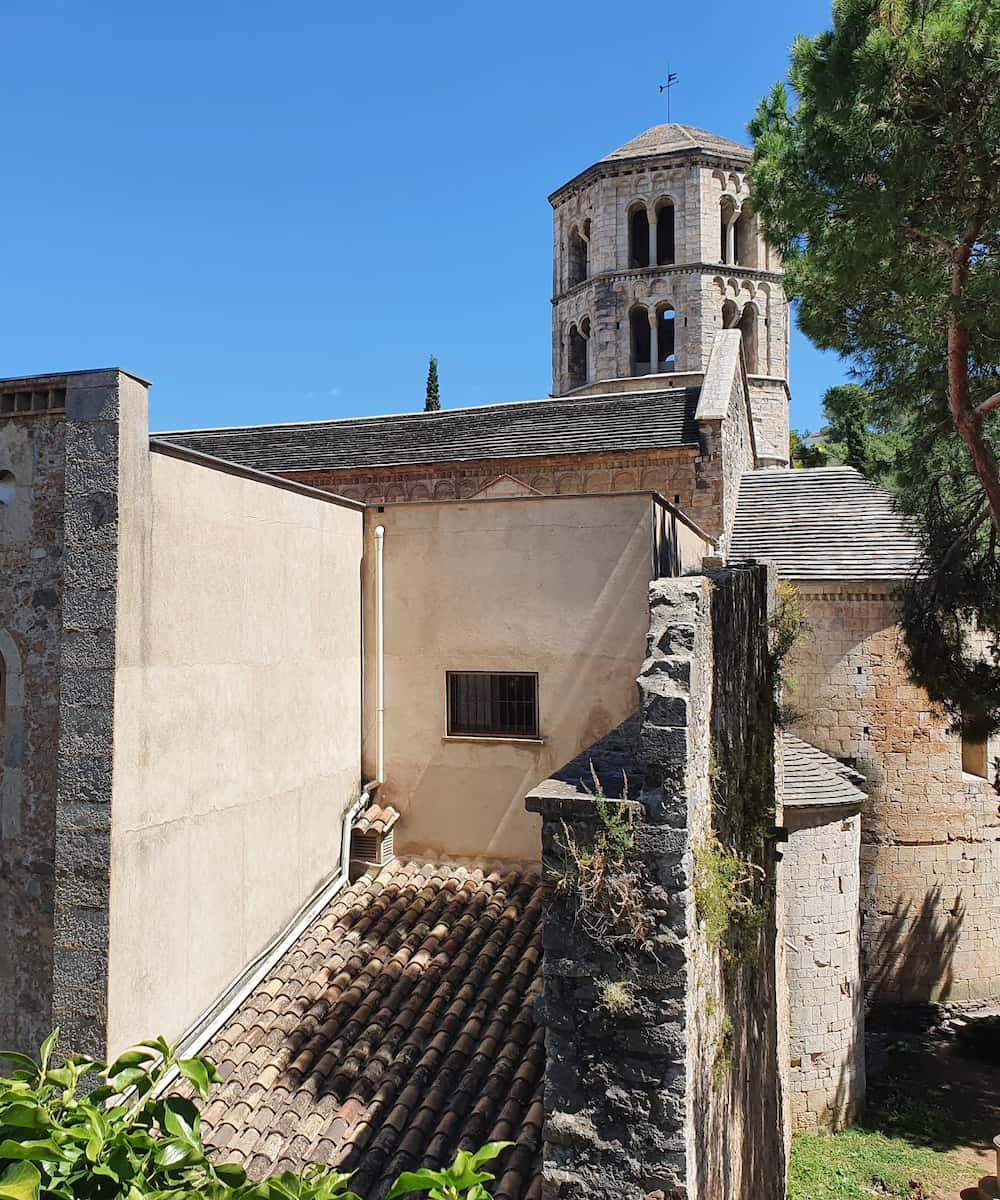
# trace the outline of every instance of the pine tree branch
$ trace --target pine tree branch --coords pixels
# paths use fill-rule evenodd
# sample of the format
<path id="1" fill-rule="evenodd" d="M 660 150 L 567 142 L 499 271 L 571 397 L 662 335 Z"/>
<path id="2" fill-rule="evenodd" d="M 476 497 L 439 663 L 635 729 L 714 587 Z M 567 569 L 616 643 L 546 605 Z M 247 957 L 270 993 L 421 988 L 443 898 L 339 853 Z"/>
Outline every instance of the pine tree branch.
<path id="1" fill-rule="evenodd" d="M 976 420 L 980 422 L 991 412 L 1000 408 L 1000 392 L 997 392 L 981 403 L 973 410 L 973 415 Z"/>

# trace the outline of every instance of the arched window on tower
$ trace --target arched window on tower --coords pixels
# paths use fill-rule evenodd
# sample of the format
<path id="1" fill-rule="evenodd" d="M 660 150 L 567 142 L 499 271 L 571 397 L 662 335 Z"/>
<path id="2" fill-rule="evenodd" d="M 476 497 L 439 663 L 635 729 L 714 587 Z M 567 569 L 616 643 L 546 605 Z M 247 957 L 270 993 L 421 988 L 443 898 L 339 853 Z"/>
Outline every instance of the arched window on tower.
<path id="1" fill-rule="evenodd" d="M 739 321 L 746 369 L 748 374 L 758 374 L 757 334 L 757 312 L 753 303 L 747 303 L 744 307 Z"/>
<path id="2" fill-rule="evenodd" d="M 573 287 L 585 280 L 588 275 L 588 243 L 575 225 L 569 234 L 568 257 L 568 286 Z"/>
<path id="3" fill-rule="evenodd" d="M 722 325 L 724 329 L 731 329 L 737 326 L 739 319 L 739 310 L 734 300 L 728 299 L 724 301 L 722 308 Z"/>
<path id="4" fill-rule="evenodd" d="M 734 228 L 734 263 L 745 267 L 756 268 L 758 264 L 757 241 L 757 231 L 755 215 L 749 202 L 745 201 L 736 220 Z"/>
<path id="5" fill-rule="evenodd" d="M 674 309 L 668 305 L 658 307 L 657 314 L 657 372 L 662 373 L 676 371 L 675 339 L 676 317 Z"/>
<path id="6" fill-rule="evenodd" d="M 629 212 L 629 266 L 633 268 L 644 268 L 649 266 L 649 220 L 645 205 L 637 204 Z"/>
<path id="7" fill-rule="evenodd" d="M 575 324 L 570 325 L 568 336 L 568 380 L 570 389 L 574 389 L 582 386 L 588 382 L 588 341 L 590 329 L 589 319 L 584 318 L 579 327 Z"/>
<path id="8" fill-rule="evenodd" d="M 723 195 L 720 205 L 720 262 L 728 264 L 735 264 L 734 227 L 736 218 L 735 203 L 731 195 Z"/>
<path id="9" fill-rule="evenodd" d="M 651 370 L 651 331 L 647 310 L 641 306 L 636 306 L 629 313 L 631 358 L 631 374 L 635 376 L 648 374 Z"/>
<path id="10" fill-rule="evenodd" d="M 656 213 L 657 217 L 656 236 L 656 256 L 657 266 L 673 265 L 675 261 L 675 219 L 674 206 L 671 200 L 664 200 L 657 204 Z"/>

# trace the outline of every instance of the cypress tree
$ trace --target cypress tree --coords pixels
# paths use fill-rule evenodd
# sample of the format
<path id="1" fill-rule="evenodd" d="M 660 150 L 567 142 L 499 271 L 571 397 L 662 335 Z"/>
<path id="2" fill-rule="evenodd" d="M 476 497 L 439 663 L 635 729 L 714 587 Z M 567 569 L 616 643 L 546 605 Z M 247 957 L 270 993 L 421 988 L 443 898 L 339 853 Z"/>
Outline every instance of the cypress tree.
<path id="1" fill-rule="evenodd" d="M 438 377 L 437 358 L 432 355 L 429 362 L 426 385 L 426 394 L 424 412 L 430 412 L 439 411 L 441 407 L 440 402 Z"/>

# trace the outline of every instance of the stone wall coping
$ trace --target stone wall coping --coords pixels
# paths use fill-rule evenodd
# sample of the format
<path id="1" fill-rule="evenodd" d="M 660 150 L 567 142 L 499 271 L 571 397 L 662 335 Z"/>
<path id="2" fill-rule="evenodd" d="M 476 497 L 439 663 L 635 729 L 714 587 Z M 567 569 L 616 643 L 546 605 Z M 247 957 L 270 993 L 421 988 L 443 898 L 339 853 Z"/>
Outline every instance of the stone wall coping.
<path id="1" fill-rule="evenodd" d="M 546 817 L 568 820 L 600 820 L 594 796 L 579 792 L 574 785 L 555 779 L 547 779 L 535 787 L 525 798 L 526 811 Z M 645 807 L 641 802 L 608 797 L 606 802 L 631 816 L 633 820 L 641 819 L 645 814 Z"/>
<path id="2" fill-rule="evenodd" d="M 111 367 L 59 372 L 49 372 L 33 375 L 0 378 L 0 386 L 7 388 L 12 385 L 23 384 L 37 385 L 42 382 L 64 382 L 86 376 L 98 377 L 95 382 L 104 382 L 117 375 L 124 375 L 146 386 L 151 386 L 151 381 L 123 368 Z"/>

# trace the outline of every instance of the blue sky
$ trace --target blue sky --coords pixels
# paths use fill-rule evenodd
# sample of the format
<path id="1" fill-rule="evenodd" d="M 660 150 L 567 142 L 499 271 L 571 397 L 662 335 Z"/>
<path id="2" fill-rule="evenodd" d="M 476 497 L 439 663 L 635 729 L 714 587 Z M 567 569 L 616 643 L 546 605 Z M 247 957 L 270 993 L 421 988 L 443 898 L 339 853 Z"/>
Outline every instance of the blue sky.
<path id="1" fill-rule="evenodd" d="M 4 7 L 5 66 L 0 81 L 3 122 L 3 260 L 0 293 L 0 377 L 117 364 L 153 380 L 151 423 L 154 429 L 321 418 L 419 409 L 429 353 L 439 357 L 443 405 L 453 407 L 544 396 L 550 384 L 551 190 L 602 155 L 667 117 L 657 86 L 669 66 L 680 74 L 672 117 L 742 140 L 756 101 L 786 69 L 788 47 L 796 32 L 812 33 L 828 24 L 829 0 L 626 6 L 605 1 L 405 4 L 243 0 L 172 0 L 171 4 L 16 0 Z M 795 335 L 792 348 L 793 426 L 814 428 L 823 389 L 845 378 L 843 365 Z"/>

